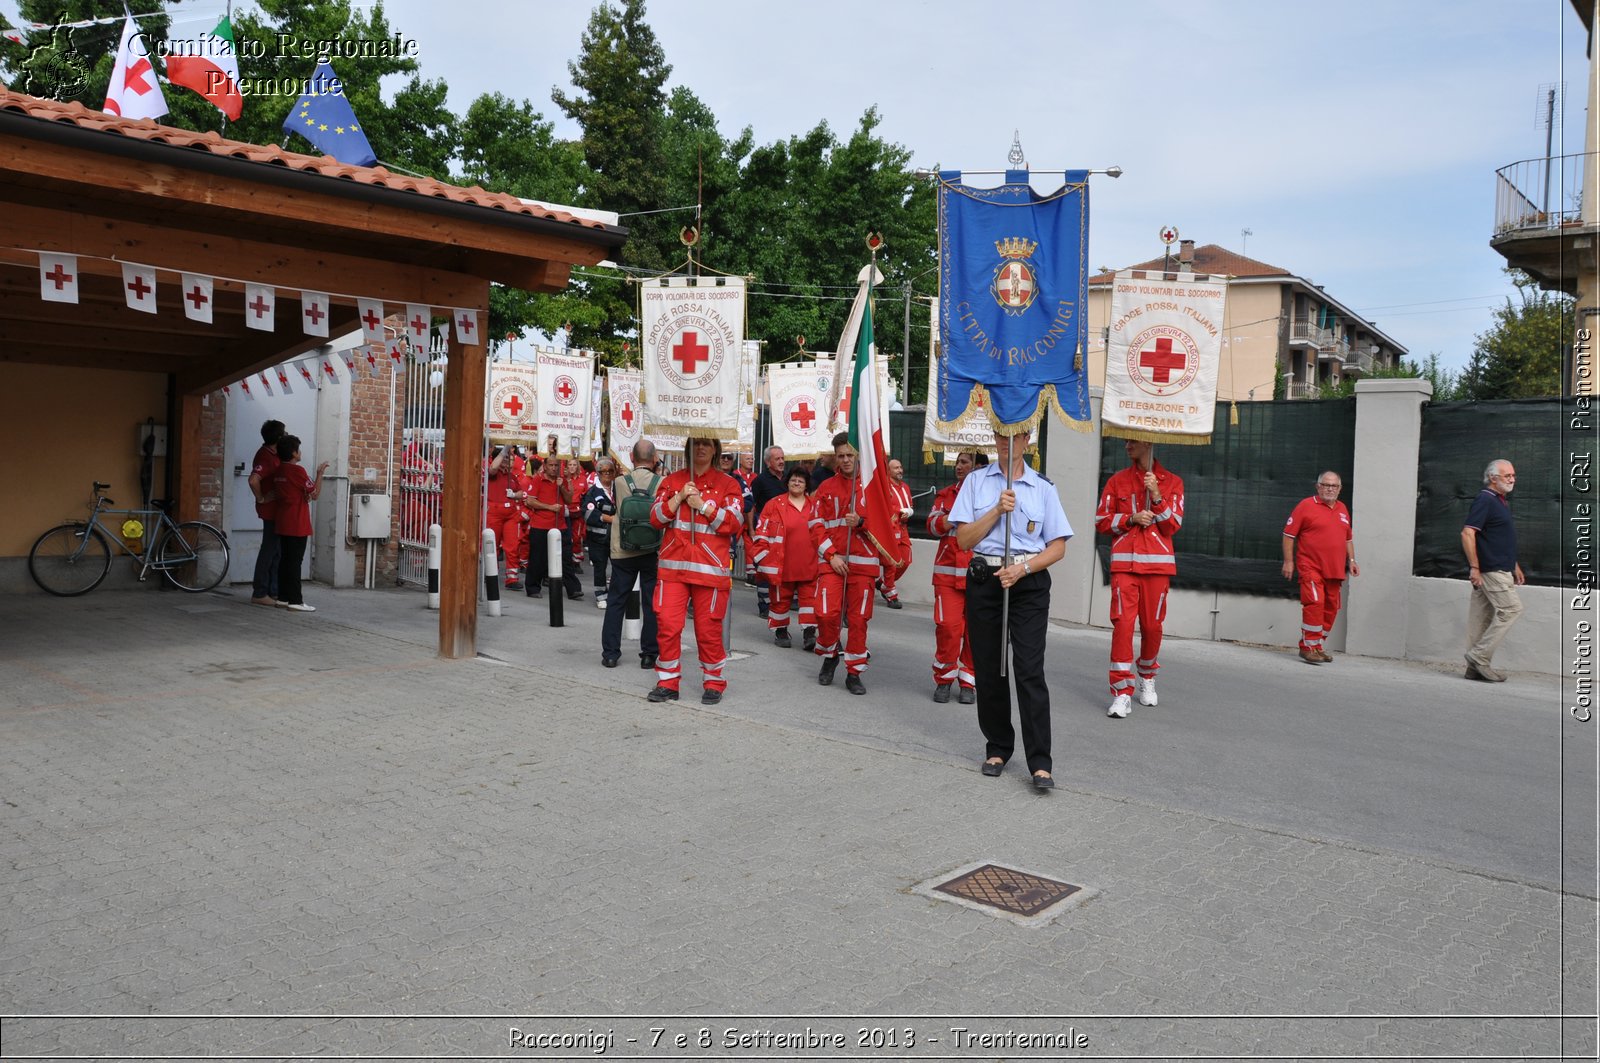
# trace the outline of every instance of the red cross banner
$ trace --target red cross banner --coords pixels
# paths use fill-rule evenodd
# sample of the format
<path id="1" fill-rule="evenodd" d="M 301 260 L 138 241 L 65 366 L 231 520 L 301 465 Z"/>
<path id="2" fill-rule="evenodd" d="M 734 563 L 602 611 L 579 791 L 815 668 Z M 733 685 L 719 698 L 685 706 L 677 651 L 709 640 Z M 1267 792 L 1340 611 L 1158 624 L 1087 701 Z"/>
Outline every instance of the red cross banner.
<path id="1" fill-rule="evenodd" d="M 315 357 L 310 356 L 296 360 L 292 363 L 298 371 L 306 384 L 314 390 L 317 388 L 317 382 L 316 375 L 320 372 L 320 368 L 317 364 Z"/>
<path id="2" fill-rule="evenodd" d="M 1201 275 L 1179 275 L 1123 270 L 1114 277 L 1101 430 L 1107 436 L 1180 444 L 1209 444 L 1213 429 L 1226 295 L 1226 278 Z"/>
<path id="3" fill-rule="evenodd" d="M 641 437 L 643 414 L 640 402 L 643 375 L 639 370 L 608 368 L 607 373 L 607 389 L 609 393 L 609 454 L 625 469 L 632 469 L 632 448 Z"/>
<path id="4" fill-rule="evenodd" d="M 213 278 L 201 275 L 181 273 L 182 299 L 185 314 L 188 319 L 209 324 L 213 322 L 213 306 L 214 284 Z"/>
<path id="5" fill-rule="evenodd" d="M 258 373 L 258 381 L 261 386 L 263 393 L 268 396 L 274 395 L 267 373 L 265 371 Z"/>
<path id="6" fill-rule="evenodd" d="M 156 119 L 169 113 L 150 57 L 151 50 L 148 42 L 139 31 L 132 16 L 128 15 L 125 20 L 103 110 L 128 119 Z"/>
<path id="7" fill-rule="evenodd" d="M 40 255 L 41 298 L 45 301 L 75 304 L 79 302 L 79 285 L 77 257 L 73 255 L 44 253 Z"/>
<path id="8" fill-rule="evenodd" d="M 326 293 L 302 291 L 301 296 L 302 308 L 301 312 L 303 332 L 307 335 L 325 337 L 329 335 L 328 322 L 329 298 Z"/>
<path id="9" fill-rule="evenodd" d="M 455 309 L 450 312 L 457 342 L 463 345 L 481 345 L 481 338 L 479 334 L 479 312 L 474 310 Z"/>
<path id="10" fill-rule="evenodd" d="M 743 278 L 718 276 L 698 278 L 673 277 L 641 284 L 641 336 L 647 433 L 662 429 L 681 429 L 693 436 L 737 440 L 739 424 L 741 366 L 746 294 Z"/>
<path id="11" fill-rule="evenodd" d="M 382 344 L 386 339 L 384 325 L 384 307 L 381 300 L 362 298 L 358 298 L 358 316 L 363 332 L 364 343 L 373 344 Z"/>
<path id="12" fill-rule="evenodd" d="M 249 328 L 272 332 L 275 327 L 275 290 L 272 286 L 246 283 L 245 322 Z"/>
<path id="13" fill-rule="evenodd" d="M 821 369 L 813 361 L 769 366 L 766 372 L 770 422 L 772 427 L 772 444 L 782 448 L 786 458 L 791 461 L 813 459 L 832 452 L 826 414 L 826 396 L 832 373 Z"/>
<path id="14" fill-rule="evenodd" d="M 151 267 L 123 263 L 122 268 L 124 291 L 127 304 L 131 309 L 152 314 L 157 314 L 156 285 L 156 271 Z"/>
<path id="15" fill-rule="evenodd" d="M 285 396 L 293 394 L 293 391 L 288 371 L 285 365 L 280 365 L 275 368 L 274 372 L 278 381 L 281 392 Z"/>
<path id="16" fill-rule="evenodd" d="M 407 304 L 404 328 L 406 337 L 414 348 L 425 353 L 429 347 L 429 331 L 431 323 L 431 308 L 425 305 Z"/>
<path id="17" fill-rule="evenodd" d="M 595 356 L 587 351 L 558 352 L 548 348 L 536 348 L 537 390 L 540 434 L 547 437 L 553 435 L 557 441 L 557 458 L 587 458 L 592 456 L 589 441 L 590 392 L 594 372 Z"/>
<path id="18" fill-rule="evenodd" d="M 486 433 L 491 443 L 516 444 L 538 450 L 541 444 L 538 435 L 538 413 L 536 393 L 536 371 L 534 366 L 523 364 L 490 364 L 489 369 L 489 396 L 486 423 Z"/>

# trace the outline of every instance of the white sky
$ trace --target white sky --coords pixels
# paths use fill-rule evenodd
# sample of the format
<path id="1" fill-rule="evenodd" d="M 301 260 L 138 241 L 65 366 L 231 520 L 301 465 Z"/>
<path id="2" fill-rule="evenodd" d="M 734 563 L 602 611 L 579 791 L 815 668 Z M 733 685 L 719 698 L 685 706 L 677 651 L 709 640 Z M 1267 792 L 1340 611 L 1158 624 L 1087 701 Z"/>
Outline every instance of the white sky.
<path id="1" fill-rule="evenodd" d="M 937 0 L 808 0 L 802 3 L 654 0 L 647 13 L 673 69 L 670 83 L 686 85 L 710 107 L 728 138 L 751 125 L 760 144 L 802 133 L 823 120 L 846 137 L 868 105 L 879 107 L 881 136 L 910 148 L 916 165 L 982 169 L 1002 168 L 1015 129 L 1033 169 L 1122 166 L 1120 181 L 1097 177 L 1092 186 L 1091 265 L 1118 267 L 1161 254 L 1157 231 L 1169 223 L 1199 244 L 1216 243 L 1308 277 L 1421 357 L 1437 349 L 1448 365 L 1460 366 L 1510 288 L 1488 243 L 1493 225 L 1495 169 L 1545 153 L 1540 86 L 1566 81 L 1567 107 L 1552 152 L 1583 151 L 1587 70 L 1582 27 L 1568 0 L 1395 0 L 1171 2 L 1164 0 L 1037 0 L 1025 6 Z M 549 99 L 553 85 L 571 90 L 567 70 L 594 4 L 591 0 L 387 0 L 390 25 L 417 42 L 422 76 L 446 79 L 453 110 L 490 90 L 529 100 L 567 136 L 577 134 Z M 223 4 L 184 4 L 185 21 L 215 19 Z"/>

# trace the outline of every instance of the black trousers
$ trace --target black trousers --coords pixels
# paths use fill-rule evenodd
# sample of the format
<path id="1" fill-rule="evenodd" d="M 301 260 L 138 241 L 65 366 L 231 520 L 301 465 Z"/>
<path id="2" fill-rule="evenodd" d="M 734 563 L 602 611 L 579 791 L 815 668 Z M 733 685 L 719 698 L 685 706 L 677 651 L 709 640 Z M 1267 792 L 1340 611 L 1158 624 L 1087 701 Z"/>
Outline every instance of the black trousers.
<path id="1" fill-rule="evenodd" d="M 303 604 L 301 569 L 307 547 L 308 536 L 277 536 L 280 549 L 278 584 L 278 600 L 286 604 Z"/>
<path id="2" fill-rule="evenodd" d="M 531 596 L 538 590 L 548 574 L 547 545 L 548 529 L 528 529 L 528 562 L 524 575 L 525 592 Z M 562 576 L 565 591 L 570 595 L 582 594 L 582 587 L 577 574 L 577 564 L 571 556 L 571 529 L 564 525 L 559 529 L 561 538 Z"/>
<path id="3" fill-rule="evenodd" d="M 622 631 L 629 588 L 638 580 L 641 599 L 641 617 L 640 654 L 658 654 L 657 622 L 653 607 L 653 600 L 658 574 L 658 553 L 652 552 L 638 556 L 610 558 L 611 580 L 602 630 L 602 655 L 610 657 L 620 657 Z"/>
<path id="4" fill-rule="evenodd" d="M 597 596 L 604 595 L 607 590 L 607 567 L 610 554 L 609 525 L 606 537 L 597 539 L 591 536 L 586 536 L 586 547 L 593 570 L 595 591 Z"/>
<path id="5" fill-rule="evenodd" d="M 996 575 L 979 586 L 969 579 L 966 594 L 967 631 L 973 654 L 978 722 L 986 741 L 986 758 L 1010 759 L 1016 744 L 1011 715 L 1011 684 L 1015 685 L 1023 744 L 1029 771 L 1052 771 L 1050 705 L 1044 662 L 1051 581 L 1047 571 L 1025 576 L 1011 587 L 1009 602 L 1009 633 L 1012 649 L 1008 679 L 1000 676 L 1003 648 L 1001 636 L 1003 589 Z"/>

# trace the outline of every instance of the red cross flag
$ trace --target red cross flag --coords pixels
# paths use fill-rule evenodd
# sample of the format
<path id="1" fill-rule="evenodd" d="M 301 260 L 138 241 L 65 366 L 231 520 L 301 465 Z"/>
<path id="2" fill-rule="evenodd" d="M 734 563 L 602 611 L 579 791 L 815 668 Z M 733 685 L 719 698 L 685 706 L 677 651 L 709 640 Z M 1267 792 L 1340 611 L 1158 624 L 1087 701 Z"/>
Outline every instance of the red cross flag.
<path id="1" fill-rule="evenodd" d="M 274 371 L 276 376 L 282 393 L 287 396 L 293 394 L 293 392 L 288 372 L 284 365 L 278 365 Z"/>
<path id="2" fill-rule="evenodd" d="M 819 373 L 814 362 L 771 365 L 766 372 L 773 445 L 781 446 L 788 460 L 805 460 L 833 453 L 826 417 L 826 393 L 827 377 Z"/>
<path id="3" fill-rule="evenodd" d="M 326 377 L 331 383 L 339 383 L 339 379 L 334 369 L 332 352 L 324 351 L 320 359 L 320 369 Z"/>
<path id="4" fill-rule="evenodd" d="M 306 335 L 325 337 L 329 335 L 328 323 L 329 305 L 329 298 L 326 293 L 302 291 L 301 295 L 302 311 L 302 328 Z"/>
<path id="5" fill-rule="evenodd" d="M 385 340 L 384 317 L 384 308 L 381 300 L 360 298 L 358 302 L 358 316 L 362 327 L 364 342 L 371 344 L 381 344 Z"/>
<path id="6" fill-rule="evenodd" d="M 640 439 L 643 420 L 640 399 L 642 376 L 639 370 L 608 368 L 606 385 L 609 395 L 609 454 L 626 469 L 632 469 L 632 447 Z"/>
<path id="7" fill-rule="evenodd" d="M 208 276 L 182 273 L 182 298 L 185 314 L 188 319 L 210 324 L 213 322 L 213 306 L 214 280 Z"/>
<path id="8" fill-rule="evenodd" d="M 246 283 L 245 324 L 250 328 L 270 332 L 274 330 L 275 290 L 272 286 Z"/>
<path id="9" fill-rule="evenodd" d="M 313 356 L 297 360 L 293 363 L 307 385 L 313 389 L 317 387 L 316 376 L 319 369 Z"/>
<path id="10" fill-rule="evenodd" d="M 154 119 L 169 113 L 150 58 L 149 46 L 130 15 L 126 18 L 103 109 L 109 113 L 130 119 Z"/>
<path id="11" fill-rule="evenodd" d="M 535 366 L 524 364 L 494 364 L 489 367 L 489 400 L 486 421 L 486 433 L 492 442 L 518 444 L 542 450 L 542 442 L 538 435 L 538 419 L 536 393 L 537 375 Z"/>
<path id="12" fill-rule="evenodd" d="M 45 301 L 77 304 L 79 300 L 78 293 L 78 272 L 76 255 L 41 254 L 39 263 L 41 286 L 41 298 Z"/>
<path id="13" fill-rule="evenodd" d="M 240 389 L 246 400 L 254 403 L 255 397 L 252 392 L 248 378 L 244 378 L 239 383 Z"/>
<path id="14" fill-rule="evenodd" d="M 123 263 L 122 270 L 125 296 L 128 306 L 133 309 L 152 314 L 157 314 L 156 285 L 156 271 L 151 267 Z"/>
<path id="15" fill-rule="evenodd" d="M 1108 436 L 1181 444 L 1209 444 L 1214 424 L 1227 280 L 1223 277 L 1188 275 L 1169 281 L 1162 274 L 1123 270 L 1114 277 L 1101 430 Z"/>
<path id="16" fill-rule="evenodd" d="M 673 278 L 643 284 L 641 294 L 642 337 L 646 433 L 664 428 L 685 430 L 689 436 L 734 440 L 738 438 L 745 290 L 742 277 Z"/>
<path id="17" fill-rule="evenodd" d="M 375 378 L 380 375 L 379 358 L 386 350 L 386 346 L 380 343 L 375 345 L 368 343 L 364 349 L 364 357 L 369 369 L 369 376 Z"/>
<path id="18" fill-rule="evenodd" d="M 388 354 L 396 371 L 404 367 L 405 346 L 405 340 L 397 338 L 388 344 Z"/>
<path id="19" fill-rule="evenodd" d="M 457 342 L 464 345 L 477 345 L 481 344 L 478 325 L 479 319 L 479 312 L 472 310 L 457 309 L 452 311 L 452 321 Z"/>
<path id="20" fill-rule="evenodd" d="M 425 305 L 406 304 L 405 335 L 413 347 L 424 353 L 428 350 L 431 319 L 431 308 Z"/>
<path id="21" fill-rule="evenodd" d="M 347 348 L 338 352 L 349 373 L 349 380 L 353 383 L 357 378 L 357 370 L 358 368 L 356 352 L 354 348 Z"/>
<path id="22" fill-rule="evenodd" d="M 273 392 L 270 381 L 266 372 L 262 372 L 258 374 L 258 381 L 265 395 L 272 396 Z"/>
<path id="23" fill-rule="evenodd" d="M 584 351 L 557 352 L 547 348 L 536 348 L 537 403 L 539 412 L 539 432 L 545 436 L 555 435 L 557 442 L 557 456 L 563 458 L 586 458 L 592 456 L 589 441 L 590 391 L 594 370 L 594 354 Z"/>

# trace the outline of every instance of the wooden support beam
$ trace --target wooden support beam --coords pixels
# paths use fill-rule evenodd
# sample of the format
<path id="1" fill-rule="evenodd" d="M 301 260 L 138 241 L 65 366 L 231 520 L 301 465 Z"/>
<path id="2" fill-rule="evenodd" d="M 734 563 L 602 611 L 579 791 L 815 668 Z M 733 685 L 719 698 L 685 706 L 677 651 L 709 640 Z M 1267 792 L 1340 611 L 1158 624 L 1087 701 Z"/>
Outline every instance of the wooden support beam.
<path id="1" fill-rule="evenodd" d="M 443 535 L 440 577 L 440 657 L 456 659 L 475 657 L 482 518 L 481 485 L 487 375 L 487 347 L 460 345 L 451 329 L 445 375 L 445 464 L 441 522 Z M 478 316 L 480 336 L 487 325 L 488 285 L 483 284 Z"/>

